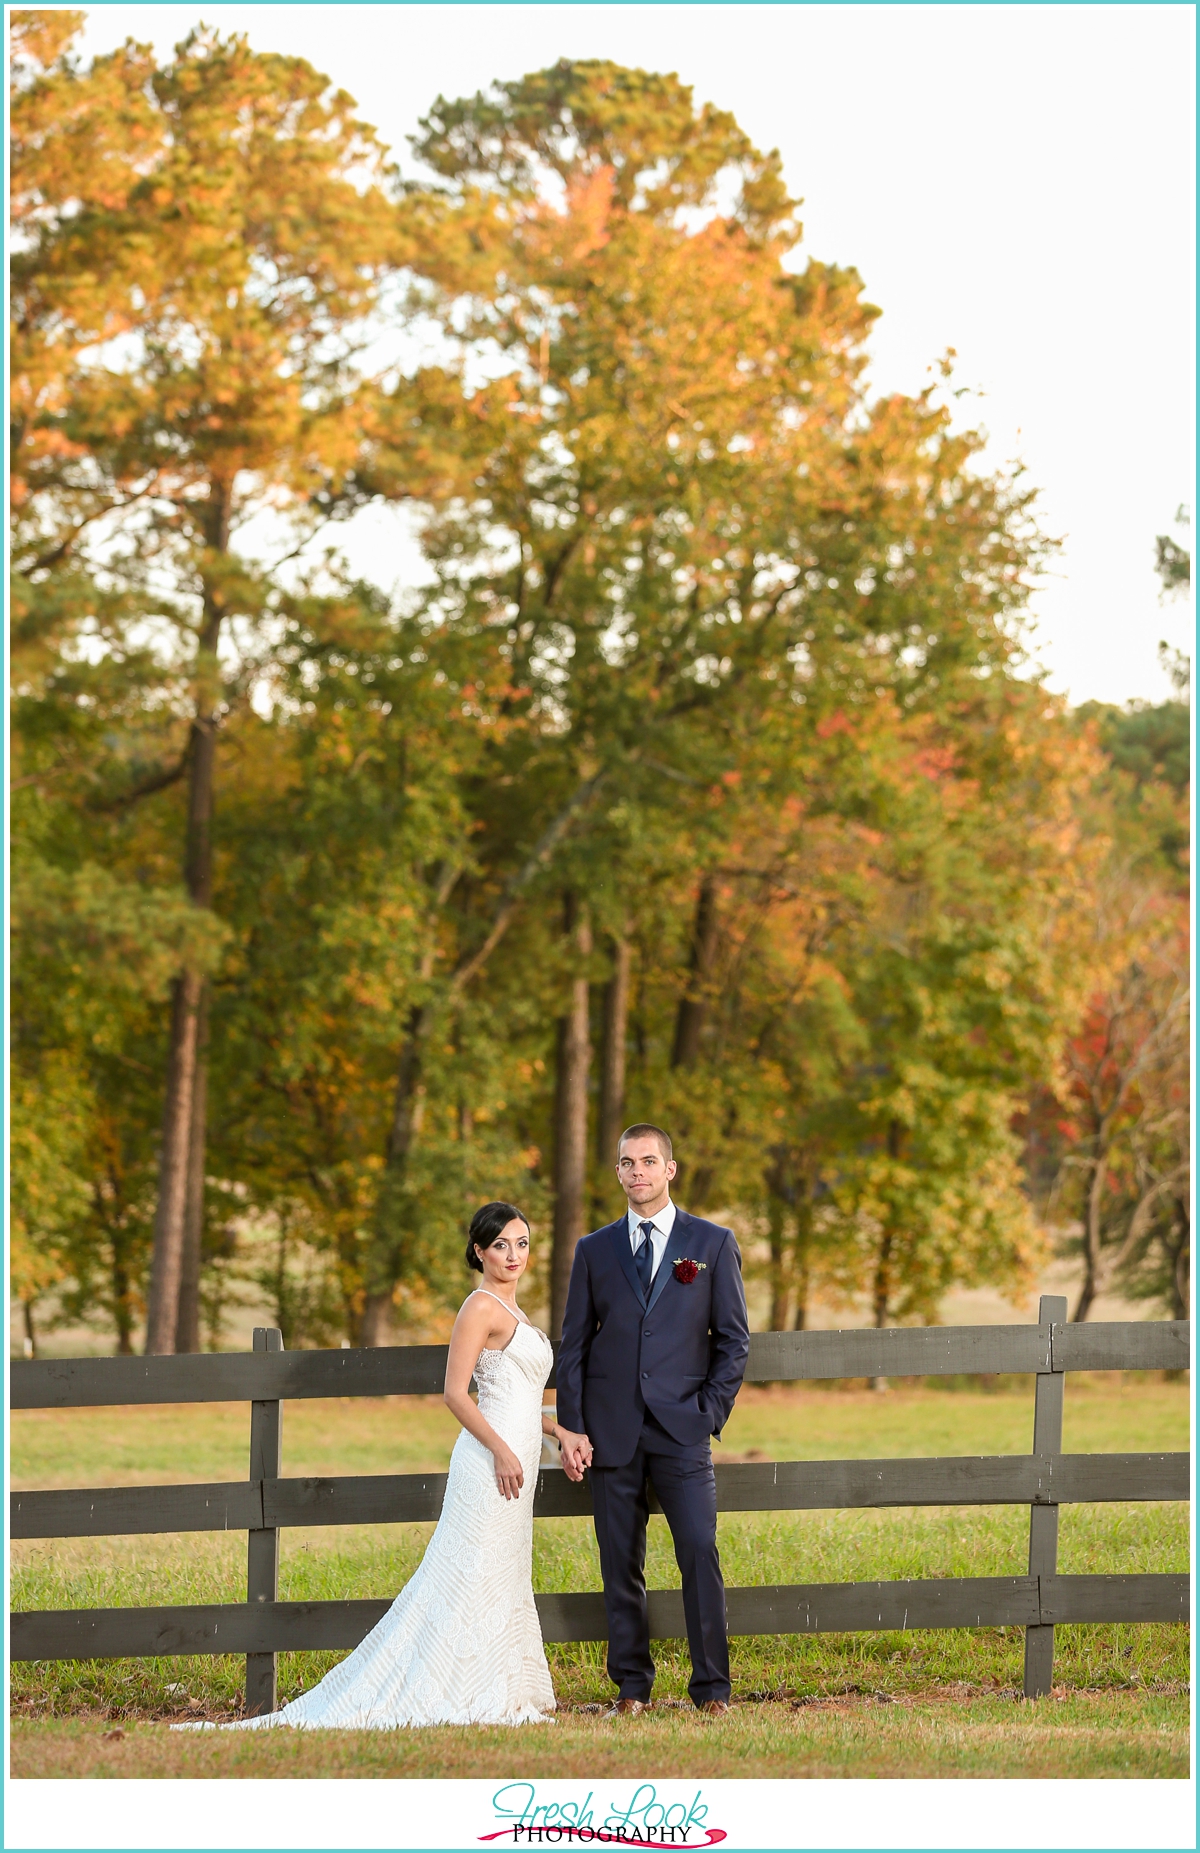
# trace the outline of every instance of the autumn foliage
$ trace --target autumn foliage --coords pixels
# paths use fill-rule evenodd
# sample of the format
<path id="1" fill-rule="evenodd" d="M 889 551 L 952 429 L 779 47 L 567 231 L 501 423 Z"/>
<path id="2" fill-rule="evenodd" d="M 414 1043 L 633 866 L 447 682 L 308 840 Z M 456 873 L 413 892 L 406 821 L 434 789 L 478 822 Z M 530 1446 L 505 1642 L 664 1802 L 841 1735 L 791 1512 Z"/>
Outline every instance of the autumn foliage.
<path id="1" fill-rule="evenodd" d="M 979 436 L 951 426 L 940 373 L 923 395 L 871 399 L 863 380 L 874 309 L 855 272 L 807 258 L 777 159 L 675 79 L 582 60 L 432 108 L 414 145 L 424 179 L 403 178 L 348 99 L 306 64 L 197 27 L 164 66 L 137 44 L 87 66 L 71 55 L 81 15 L 13 15 L 14 1264 L 29 1323 L 84 1320 L 158 1351 L 217 1343 L 238 1294 L 266 1294 L 290 1346 L 429 1329 L 459 1295 L 460 1226 L 481 1196 L 515 1197 L 540 1225 L 539 1287 L 557 1319 L 574 1240 L 617 1208 L 610 1149 L 621 1124 L 645 1116 L 676 1132 L 683 1200 L 736 1222 L 771 1325 L 803 1324 L 820 1298 L 877 1320 L 931 1319 L 954 1284 L 1025 1288 L 1056 1216 L 1098 1283 L 1129 1268 L 1175 1305 L 1187 1294 L 1178 1030 L 1185 910 L 1178 845 L 1121 862 L 1132 807 L 1179 821 L 1178 785 L 1122 782 L 1100 727 L 1047 695 L 1021 653 L 1022 608 L 1046 547 L 1023 479 L 981 469 Z M 404 502 L 421 541 L 423 580 L 402 595 L 353 580 L 336 551 L 339 522 Z"/>

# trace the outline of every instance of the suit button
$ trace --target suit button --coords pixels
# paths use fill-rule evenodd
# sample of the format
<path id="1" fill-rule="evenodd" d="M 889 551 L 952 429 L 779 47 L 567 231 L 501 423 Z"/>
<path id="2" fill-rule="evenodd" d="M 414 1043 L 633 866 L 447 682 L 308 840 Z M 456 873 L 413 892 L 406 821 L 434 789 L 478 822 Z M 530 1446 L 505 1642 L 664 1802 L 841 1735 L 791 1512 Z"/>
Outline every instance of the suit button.
<path id="1" fill-rule="evenodd" d="M 643 1371 L 641 1374 L 643 1378 L 647 1378 L 649 1375 L 649 1371 Z"/>

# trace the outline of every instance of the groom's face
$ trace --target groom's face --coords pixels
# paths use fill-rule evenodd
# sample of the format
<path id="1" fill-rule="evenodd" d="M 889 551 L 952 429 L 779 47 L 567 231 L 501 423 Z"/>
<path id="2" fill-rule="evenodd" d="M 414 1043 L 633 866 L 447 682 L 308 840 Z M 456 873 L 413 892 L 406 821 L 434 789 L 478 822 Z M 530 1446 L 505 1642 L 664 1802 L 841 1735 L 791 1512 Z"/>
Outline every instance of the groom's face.
<path id="1" fill-rule="evenodd" d="M 636 1209 L 653 1213 L 665 1203 L 677 1168 L 674 1161 L 666 1158 L 655 1138 L 649 1136 L 636 1138 L 623 1143 L 619 1150 L 617 1169 L 618 1178 L 630 1204 Z"/>

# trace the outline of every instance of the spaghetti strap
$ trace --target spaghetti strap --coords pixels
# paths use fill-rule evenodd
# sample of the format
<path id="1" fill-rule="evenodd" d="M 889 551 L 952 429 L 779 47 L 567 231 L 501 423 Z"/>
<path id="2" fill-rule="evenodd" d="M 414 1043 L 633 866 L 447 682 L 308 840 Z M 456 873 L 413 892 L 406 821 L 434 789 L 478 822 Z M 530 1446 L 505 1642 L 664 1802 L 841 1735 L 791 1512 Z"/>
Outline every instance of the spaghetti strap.
<path id="1" fill-rule="evenodd" d="M 492 1298 L 520 1322 L 528 1325 L 532 1323 L 519 1308 L 515 1309 L 502 1299 L 486 1288 L 476 1288 L 474 1292 L 483 1293 Z"/>
<path id="2" fill-rule="evenodd" d="M 490 1290 L 482 1287 L 472 1291 L 485 1294 L 492 1298 L 517 1320 L 517 1324 L 522 1324 L 537 1333 L 550 1343 L 549 1337 L 526 1316 L 519 1308 L 515 1309 L 497 1295 Z M 507 1344 L 502 1348 L 507 1351 Z M 512 1343 L 511 1336 L 508 1343 Z"/>

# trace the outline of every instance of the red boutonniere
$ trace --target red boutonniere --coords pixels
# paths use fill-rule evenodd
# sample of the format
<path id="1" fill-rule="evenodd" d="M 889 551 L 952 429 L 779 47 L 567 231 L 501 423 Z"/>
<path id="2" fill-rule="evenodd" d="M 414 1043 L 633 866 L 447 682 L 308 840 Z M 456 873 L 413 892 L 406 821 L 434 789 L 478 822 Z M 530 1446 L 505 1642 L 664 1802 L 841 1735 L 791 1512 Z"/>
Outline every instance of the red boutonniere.
<path id="1" fill-rule="evenodd" d="M 674 1262 L 673 1271 L 675 1278 L 683 1284 L 690 1284 L 695 1280 L 699 1272 L 705 1269 L 706 1265 L 687 1258 L 682 1258 Z"/>

